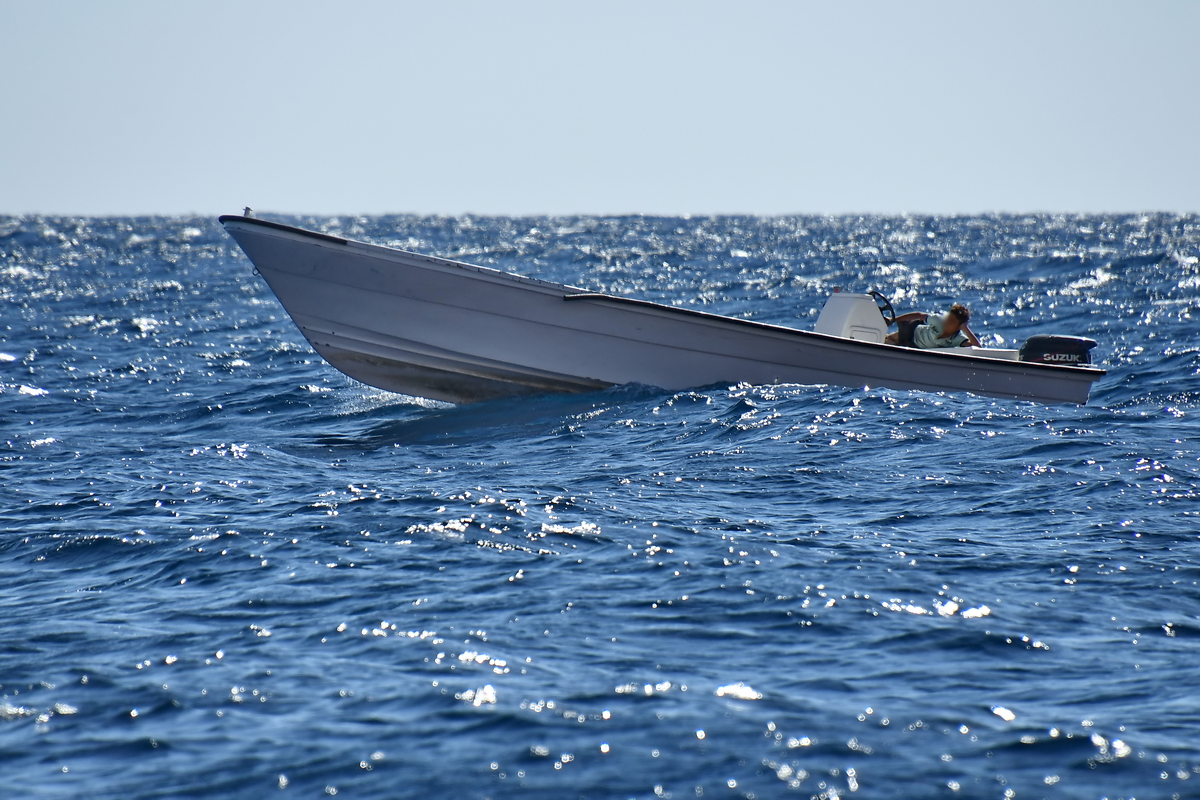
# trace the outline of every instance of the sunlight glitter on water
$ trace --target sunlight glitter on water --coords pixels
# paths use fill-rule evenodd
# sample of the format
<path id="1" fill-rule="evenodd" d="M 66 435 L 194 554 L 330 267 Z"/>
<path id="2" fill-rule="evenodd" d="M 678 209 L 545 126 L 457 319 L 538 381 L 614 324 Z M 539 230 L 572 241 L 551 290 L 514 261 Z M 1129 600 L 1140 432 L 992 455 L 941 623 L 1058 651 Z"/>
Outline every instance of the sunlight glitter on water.
<path id="1" fill-rule="evenodd" d="M 13 305 L 0 341 L 7 452 L 3 606 L 14 646 L 0 656 L 0 741 L 14 789 L 79 794 L 88 786 L 131 798 L 170 775 L 169 792 L 258 797 L 266 790 L 385 797 L 410 784 L 439 796 L 556 797 L 601 786 L 620 796 L 820 795 L 898 797 L 977 792 L 1137 794 L 1148 784 L 1181 794 L 1199 778 L 1188 647 L 1200 625 L 1194 500 L 1200 495 L 1193 427 L 1200 389 L 1194 330 L 1198 231 L 1193 218 L 1020 218 L 425 220 L 415 218 L 308 220 L 315 228 L 409 242 L 563 282 L 807 328 L 831 287 L 883 287 L 905 306 L 925 310 L 962 298 L 977 311 L 982 333 L 1012 341 L 1063 329 L 1099 338 L 1109 374 L 1088 408 L 1056 408 L 955 395 L 795 386 L 715 386 L 665 394 L 648 386 L 458 408 L 365 390 L 324 367 L 221 233 L 206 220 L 24 221 L 0 225 L 0 294 Z M 98 756 L 93 739 L 100 728 L 113 747 Z"/>

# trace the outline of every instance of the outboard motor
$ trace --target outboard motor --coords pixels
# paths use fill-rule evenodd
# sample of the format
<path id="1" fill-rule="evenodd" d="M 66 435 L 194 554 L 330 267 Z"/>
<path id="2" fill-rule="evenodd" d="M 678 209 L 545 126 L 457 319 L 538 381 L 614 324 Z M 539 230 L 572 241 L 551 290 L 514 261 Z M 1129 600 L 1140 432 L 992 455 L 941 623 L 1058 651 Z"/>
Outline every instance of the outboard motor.
<path id="1" fill-rule="evenodd" d="M 1052 335 L 1038 335 L 1028 338 L 1019 350 L 1019 361 L 1070 366 L 1087 365 L 1091 363 L 1090 352 L 1098 343 L 1090 338 Z"/>

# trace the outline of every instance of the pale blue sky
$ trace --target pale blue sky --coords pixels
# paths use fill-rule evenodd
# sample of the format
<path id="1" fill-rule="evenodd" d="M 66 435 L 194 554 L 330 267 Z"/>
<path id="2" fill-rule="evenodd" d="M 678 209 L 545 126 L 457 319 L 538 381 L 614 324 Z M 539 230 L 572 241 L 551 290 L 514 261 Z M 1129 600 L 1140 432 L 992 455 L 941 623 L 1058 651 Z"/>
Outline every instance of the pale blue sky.
<path id="1" fill-rule="evenodd" d="M 0 213 L 112 214 L 262 211 L 328 213 L 696 213 L 1078 211 L 1200 211 L 1200 2 L 923 2 L 419 2 L 181 2 L 0 0 Z"/>

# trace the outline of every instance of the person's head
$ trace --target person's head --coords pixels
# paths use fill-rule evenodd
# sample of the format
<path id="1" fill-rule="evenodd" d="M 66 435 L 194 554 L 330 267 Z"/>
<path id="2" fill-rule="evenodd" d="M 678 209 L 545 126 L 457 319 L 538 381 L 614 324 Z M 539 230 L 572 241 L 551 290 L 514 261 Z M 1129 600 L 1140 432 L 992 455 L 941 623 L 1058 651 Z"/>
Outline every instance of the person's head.
<path id="1" fill-rule="evenodd" d="M 943 335 L 953 336 L 959 332 L 963 326 L 968 324 L 970 317 L 970 312 L 968 308 L 961 304 L 955 303 L 945 315 L 943 321 Z"/>

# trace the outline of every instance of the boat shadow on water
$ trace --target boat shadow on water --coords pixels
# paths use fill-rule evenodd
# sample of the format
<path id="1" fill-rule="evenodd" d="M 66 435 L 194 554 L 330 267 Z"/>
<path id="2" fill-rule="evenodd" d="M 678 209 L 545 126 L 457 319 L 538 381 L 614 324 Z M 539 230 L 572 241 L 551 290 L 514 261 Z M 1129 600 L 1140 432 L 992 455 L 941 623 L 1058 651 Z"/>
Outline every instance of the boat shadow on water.
<path id="1" fill-rule="evenodd" d="M 322 435 L 297 442 L 290 448 L 300 452 L 315 447 L 327 450 L 367 452 L 393 446 L 475 444 L 554 435 L 562 431 L 566 420 L 600 410 L 631 403 L 652 402 L 670 393 L 657 388 L 641 385 L 628 385 L 580 394 L 549 394 L 492 400 L 468 405 L 436 407 L 413 407 L 406 419 L 391 419 L 375 423 L 357 433 Z"/>

